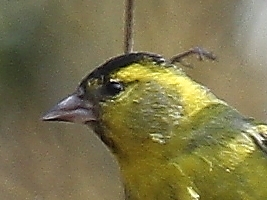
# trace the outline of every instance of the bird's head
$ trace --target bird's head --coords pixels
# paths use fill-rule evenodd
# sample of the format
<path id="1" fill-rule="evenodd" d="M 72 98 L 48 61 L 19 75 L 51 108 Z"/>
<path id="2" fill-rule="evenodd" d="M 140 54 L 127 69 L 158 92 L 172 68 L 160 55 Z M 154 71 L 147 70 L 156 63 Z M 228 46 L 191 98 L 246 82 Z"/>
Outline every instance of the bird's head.
<path id="1" fill-rule="evenodd" d="M 201 85 L 192 80 L 180 69 L 170 62 L 165 60 L 162 56 L 155 54 L 139 52 L 122 55 L 111 59 L 99 67 L 94 70 L 81 81 L 75 92 L 62 100 L 47 113 L 43 116 L 43 120 L 48 121 L 63 121 L 86 124 L 90 126 L 98 135 L 107 146 L 114 151 L 121 149 L 128 149 L 135 148 L 139 145 L 145 146 L 146 143 L 155 143 L 159 145 L 166 144 L 173 135 L 173 129 L 190 120 L 188 119 L 204 107 L 211 103 L 220 101 L 214 95 Z"/>

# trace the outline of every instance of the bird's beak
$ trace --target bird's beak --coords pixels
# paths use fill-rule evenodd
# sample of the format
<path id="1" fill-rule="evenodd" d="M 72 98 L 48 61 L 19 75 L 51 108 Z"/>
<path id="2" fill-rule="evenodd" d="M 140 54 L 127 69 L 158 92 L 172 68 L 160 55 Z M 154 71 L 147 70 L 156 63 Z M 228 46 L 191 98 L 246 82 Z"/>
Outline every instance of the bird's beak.
<path id="1" fill-rule="evenodd" d="M 88 122 L 95 121 L 96 117 L 93 111 L 93 104 L 88 101 L 81 98 L 75 93 L 71 95 L 62 100 L 58 103 L 49 111 L 42 117 L 43 122 L 44 121 L 62 121 L 69 122 L 86 124 Z"/>

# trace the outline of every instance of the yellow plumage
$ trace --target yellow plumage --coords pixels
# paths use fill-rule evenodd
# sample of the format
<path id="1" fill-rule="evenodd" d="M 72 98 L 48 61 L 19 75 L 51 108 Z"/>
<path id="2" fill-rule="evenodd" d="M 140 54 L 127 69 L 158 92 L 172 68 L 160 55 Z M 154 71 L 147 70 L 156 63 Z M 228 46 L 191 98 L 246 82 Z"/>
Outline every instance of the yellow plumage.
<path id="1" fill-rule="evenodd" d="M 267 171 L 266 140 L 267 126 L 245 118 L 239 112 L 211 93 L 208 89 L 194 81 L 170 61 L 165 61 L 161 56 L 147 53 L 132 53 L 113 58 L 97 68 L 82 80 L 77 90 L 70 96 L 63 100 L 44 116 L 44 120 L 79 122 L 89 125 L 109 148 L 118 160 L 128 200 L 196 200 L 200 199 L 241 200 L 267 199 L 267 190 L 263 187 Z"/>

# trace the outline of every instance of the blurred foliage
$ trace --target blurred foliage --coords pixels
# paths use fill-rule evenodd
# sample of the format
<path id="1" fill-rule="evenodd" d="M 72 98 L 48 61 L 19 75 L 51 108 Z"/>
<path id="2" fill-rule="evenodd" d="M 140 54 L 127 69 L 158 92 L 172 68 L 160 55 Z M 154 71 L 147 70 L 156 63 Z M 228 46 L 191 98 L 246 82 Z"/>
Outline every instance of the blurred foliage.
<path id="1" fill-rule="evenodd" d="M 39 121 L 40 116 L 59 99 L 72 91 L 76 86 L 79 80 L 91 70 L 109 58 L 122 53 L 123 48 L 123 15 L 124 1 L 108 1 L 104 0 L 96 1 L 56 1 L 46 0 L 10 1 L 2 0 L 0 11 L 0 83 L 1 101 L 0 170 L 1 177 L 0 186 L 0 194 L 3 199 L 115 199 L 122 198 L 122 191 L 117 165 L 106 149 L 96 137 L 85 127 L 74 125 L 46 123 Z M 258 24 L 256 8 L 260 8 L 261 4 L 254 5 L 246 1 L 217 1 L 213 0 L 201 1 L 150 0 L 136 2 L 134 36 L 135 42 L 134 51 L 150 51 L 170 57 L 193 46 L 200 45 L 216 53 L 220 61 L 215 63 L 206 62 L 200 63 L 193 58 L 188 60 L 194 64 L 194 69 L 185 69 L 190 76 L 212 89 L 217 95 L 239 109 L 244 114 L 266 121 L 266 102 L 267 98 L 266 87 L 266 59 L 258 59 L 266 56 L 266 49 L 257 49 L 251 42 L 264 43 L 267 37 L 258 37 L 261 41 L 255 39 L 251 30 Z M 247 10 L 254 10 L 248 14 Z M 256 53 L 251 56 L 251 51 Z"/>

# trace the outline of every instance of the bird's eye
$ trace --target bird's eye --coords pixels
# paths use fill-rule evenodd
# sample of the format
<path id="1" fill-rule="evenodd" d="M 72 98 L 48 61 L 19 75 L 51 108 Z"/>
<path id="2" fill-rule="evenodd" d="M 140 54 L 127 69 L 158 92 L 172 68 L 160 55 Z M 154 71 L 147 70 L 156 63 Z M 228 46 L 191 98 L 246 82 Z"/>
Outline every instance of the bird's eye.
<path id="1" fill-rule="evenodd" d="M 106 91 L 108 94 L 113 96 L 119 93 L 124 90 L 123 84 L 121 82 L 113 81 L 109 81 L 106 85 Z"/>

